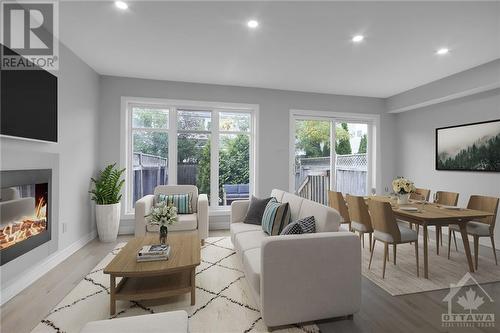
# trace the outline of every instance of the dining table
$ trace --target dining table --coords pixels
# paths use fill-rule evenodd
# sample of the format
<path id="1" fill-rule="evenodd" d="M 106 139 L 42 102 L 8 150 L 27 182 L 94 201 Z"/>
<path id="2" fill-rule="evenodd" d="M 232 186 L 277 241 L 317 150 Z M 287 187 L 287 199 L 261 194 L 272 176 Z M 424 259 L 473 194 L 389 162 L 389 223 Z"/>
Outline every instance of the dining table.
<path id="1" fill-rule="evenodd" d="M 464 249 L 466 256 L 470 272 L 474 272 L 474 268 L 467 232 L 467 223 L 473 220 L 483 218 L 494 215 L 489 212 L 457 207 L 446 206 L 419 200 L 411 200 L 406 204 L 398 204 L 395 196 L 386 196 L 374 195 L 365 198 L 368 200 L 377 200 L 391 203 L 392 210 L 395 217 L 400 220 L 419 225 L 423 227 L 423 242 L 424 264 L 424 278 L 429 279 L 428 256 L 428 227 L 431 226 L 441 227 L 455 224 L 459 226 Z"/>

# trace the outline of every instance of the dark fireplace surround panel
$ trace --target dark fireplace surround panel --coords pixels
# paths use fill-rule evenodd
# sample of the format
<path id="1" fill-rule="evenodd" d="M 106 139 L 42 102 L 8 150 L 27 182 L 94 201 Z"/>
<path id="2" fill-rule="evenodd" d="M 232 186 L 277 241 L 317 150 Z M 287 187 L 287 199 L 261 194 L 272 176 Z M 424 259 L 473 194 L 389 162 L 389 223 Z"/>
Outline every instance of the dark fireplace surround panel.
<path id="1" fill-rule="evenodd" d="M 0 249 L 0 256 L 1 266 L 51 240 L 52 224 L 51 226 L 52 184 L 52 169 L 32 169 L 30 170 L 10 170 L 0 171 L 0 187 L 3 196 L 5 189 L 28 187 L 34 189 L 34 193 L 40 192 L 40 188 L 43 193 L 42 198 L 46 201 L 44 207 L 45 225 L 45 229 L 39 229 L 37 234 L 32 235 L 16 243 L 5 248 Z M 8 222 L 3 219 L 9 219 L 8 215 L 12 215 L 8 208 L 2 212 L 0 211 L 1 236 L 5 239 L 5 230 L 9 231 L 6 227 Z M 33 210 L 40 209 L 37 195 L 35 193 L 33 202 L 36 204 Z M 29 194 L 19 196 L 18 200 L 29 199 Z M 2 198 L 0 203 L 3 205 L 8 205 L 9 201 Z M 11 227 L 10 231 L 14 230 Z"/>

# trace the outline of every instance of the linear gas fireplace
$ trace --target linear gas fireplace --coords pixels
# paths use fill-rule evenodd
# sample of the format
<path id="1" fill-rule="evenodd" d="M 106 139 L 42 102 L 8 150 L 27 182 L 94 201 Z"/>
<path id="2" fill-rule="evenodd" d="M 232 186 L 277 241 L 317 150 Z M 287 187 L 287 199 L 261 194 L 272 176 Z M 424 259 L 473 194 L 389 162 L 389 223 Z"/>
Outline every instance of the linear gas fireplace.
<path id="1" fill-rule="evenodd" d="M 0 259 L 2 265 L 32 250 L 51 239 L 50 211 L 51 197 L 51 170 L 47 169 L 41 170 L 22 170 L 0 171 L 0 187 L 1 191 L 0 204 Z"/>

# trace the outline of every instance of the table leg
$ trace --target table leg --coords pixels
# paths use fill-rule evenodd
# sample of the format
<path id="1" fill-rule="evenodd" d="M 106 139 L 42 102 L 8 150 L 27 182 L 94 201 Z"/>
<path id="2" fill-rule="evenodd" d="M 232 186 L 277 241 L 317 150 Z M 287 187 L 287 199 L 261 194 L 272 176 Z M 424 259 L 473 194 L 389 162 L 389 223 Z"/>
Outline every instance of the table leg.
<path id="1" fill-rule="evenodd" d="M 466 230 L 466 223 L 458 223 L 459 226 L 464 247 L 469 267 L 469 271 L 474 273 L 474 267 L 471 254 L 468 237 Z"/>
<path id="2" fill-rule="evenodd" d="M 195 305 L 195 294 L 196 290 L 195 281 L 195 271 L 194 267 L 191 271 L 191 305 Z"/>
<path id="3" fill-rule="evenodd" d="M 116 285 L 116 280 L 115 276 L 111 275 L 110 276 L 110 314 L 111 316 L 115 314 L 116 312 L 116 301 L 115 297 Z"/>
<path id="4" fill-rule="evenodd" d="M 439 246 L 440 239 L 440 235 L 438 226 L 435 226 L 436 232 L 436 254 L 439 255 L 439 251 L 440 245 Z"/>
<path id="5" fill-rule="evenodd" d="M 429 278 L 428 275 L 428 232 L 427 225 L 425 222 L 423 225 L 423 232 L 424 260 L 424 276 L 427 280 Z"/>

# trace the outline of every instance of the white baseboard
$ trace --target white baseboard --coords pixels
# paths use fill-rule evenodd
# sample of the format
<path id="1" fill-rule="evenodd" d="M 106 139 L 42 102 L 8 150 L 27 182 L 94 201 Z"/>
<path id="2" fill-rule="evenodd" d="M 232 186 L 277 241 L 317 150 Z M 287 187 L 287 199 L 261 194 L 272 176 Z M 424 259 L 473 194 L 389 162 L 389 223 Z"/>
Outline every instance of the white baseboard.
<path id="1" fill-rule="evenodd" d="M 135 219 L 121 219 L 118 232 L 119 235 L 130 235 L 135 233 Z"/>
<path id="2" fill-rule="evenodd" d="M 41 277 L 81 248 L 91 241 L 96 238 L 97 234 L 96 230 L 93 231 L 62 250 L 57 251 L 38 264 L 37 266 L 27 272 L 26 272 L 13 283 L 1 291 L 0 300 L 0 305 L 4 304 Z"/>

